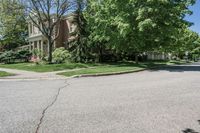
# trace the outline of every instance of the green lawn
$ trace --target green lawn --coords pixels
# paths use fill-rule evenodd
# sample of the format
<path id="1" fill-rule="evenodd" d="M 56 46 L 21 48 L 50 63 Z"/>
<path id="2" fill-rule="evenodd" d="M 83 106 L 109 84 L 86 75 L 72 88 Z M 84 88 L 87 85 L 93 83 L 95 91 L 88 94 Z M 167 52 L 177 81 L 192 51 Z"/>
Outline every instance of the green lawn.
<path id="1" fill-rule="evenodd" d="M 43 64 L 27 63 L 19 63 L 15 64 L 0 64 L 0 68 L 8 68 L 13 69 L 24 70 L 28 71 L 41 72 L 48 72 L 57 71 L 70 69 L 81 68 L 86 68 L 91 67 L 96 65 L 94 64 L 87 64 L 77 63 L 73 63 L 57 64 Z"/>
<path id="2" fill-rule="evenodd" d="M 74 75 L 91 74 L 109 73 L 118 72 L 131 71 L 135 71 L 144 69 L 156 66 L 164 65 L 169 64 L 179 64 L 183 62 L 179 61 L 175 61 L 171 62 L 163 61 L 148 61 L 150 62 L 141 63 L 137 64 L 133 62 L 125 62 L 111 63 L 97 64 L 93 64 L 75 63 L 55 64 L 44 64 L 26 63 L 8 64 L 0 64 L 0 68 L 6 68 L 24 70 L 38 72 L 50 72 L 63 70 L 67 70 L 79 68 L 84 68 L 86 69 L 74 71 L 63 73 L 61 74 L 63 75 L 70 76 Z"/>
<path id="3" fill-rule="evenodd" d="M 172 65 L 176 64 L 179 65 L 187 63 L 192 63 L 193 61 L 186 62 L 185 60 L 176 61 L 175 60 L 167 62 L 167 65 Z"/>
<path id="4" fill-rule="evenodd" d="M 168 65 L 179 64 L 185 63 L 186 62 L 176 61 L 168 61 L 170 62 L 164 61 L 155 61 L 153 62 L 148 62 L 137 64 L 129 62 L 130 63 L 118 63 L 106 64 L 99 66 L 94 67 L 96 68 L 88 68 L 80 70 L 75 71 L 71 71 L 62 73 L 59 73 L 59 75 L 63 75 L 68 77 L 71 76 L 87 75 L 94 74 L 108 74 L 117 73 L 128 72 L 132 72 L 140 70 L 149 69 L 147 68 L 152 68 L 160 66 Z"/>
<path id="5" fill-rule="evenodd" d="M 80 70 L 67 72 L 61 73 L 59 74 L 62 75 L 70 77 L 69 76 L 79 75 L 94 74 L 100 74 L 120 72 L 120 73 L 122 72 L 126 72 L 131 71 L 131 72 L 145 69 L 145 67 L 139 66 L 125 66 L 121 65 L 123 66 L 117 65 L 110 65 L 106 66 L 98 66 L 94 68 L 88 68 Z"/>
<path id="6" fill-rule="evenodd" d="M 13 76 L 13 74 L 2 71 L 0 71 L 0 77 Z"/>

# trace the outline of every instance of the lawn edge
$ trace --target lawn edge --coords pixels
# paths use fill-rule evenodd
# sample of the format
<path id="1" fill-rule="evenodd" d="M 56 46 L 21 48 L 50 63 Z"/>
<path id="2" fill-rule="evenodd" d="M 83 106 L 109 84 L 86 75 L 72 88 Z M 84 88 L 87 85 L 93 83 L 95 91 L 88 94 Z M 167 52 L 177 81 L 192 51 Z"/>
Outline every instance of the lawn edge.
<path id="1" fill-rule="evenodd" d="M 4 78 L 15 76 L 17 74 L 7 72 L 5 71 L 3 71 L 7 73 L 5 74 L 7 75 L 0 76 L 0 79 L 6 79 Z"/>
<path id="2" fill-rule="evenodd" d="M 93 74 L 89 74 L 77 75 L 69 76 L 70 78 L 74 78 L 89 77 L 96 77 L 105 76 L 120 75 L 124 74 L 133 73 L 139 72 L 147 70 L 147 68 L 143 68 L 145 69 L 135 70 L 123 71 L 117 72 L 105 73 Z M 64 75 L 63 75 L 63 76 L 68 77 Z M 59 74 L 61 75 L 63 74 Z"/>
<path id="3" fill-rule="evenodd" d="M 176 65 L 190 64 L 194 62 L 185 62 L 187 63 L 173 64 L 164 64 L 156 66 L 154 66 L 147 68 L 142 68 L 138 70 L 121 71 L 119 72 L 104 73 L 94 74 L 84 74 L 80 75 L 66 76 L 61 73 L 58 73 L 58 75 L 64 76 L 68 78 L 74 78 L 89 77 L 95 77 L 106 76 L 119 75 L 133 73 L 141 72 L 147 70 L 157 69 L 165 67 L 168 67 Z"/>

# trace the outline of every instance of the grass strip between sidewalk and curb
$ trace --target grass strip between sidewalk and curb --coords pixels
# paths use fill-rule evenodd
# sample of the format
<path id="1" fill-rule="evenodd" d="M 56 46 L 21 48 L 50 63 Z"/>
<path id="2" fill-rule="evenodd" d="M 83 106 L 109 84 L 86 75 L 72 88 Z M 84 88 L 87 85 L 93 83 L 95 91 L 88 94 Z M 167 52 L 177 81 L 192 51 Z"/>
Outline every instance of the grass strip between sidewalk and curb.
<path id="1" fill-rule="evenodd" d="M 94 68 L 88 68 L 80 70 L 74 71 L 65 72 L 61 73 L 58 73 L 58 75 L 62 75 L 68 77 L 92 77 L 101 76 L 116 75 L 130 73 L 137 72 L 149 69 L 155 69 L 161 67 L 166 67 L 166 66 L 178 64 L 178 65 L 187 63 L 184 61 L 172 61 L 164 62 L 166 61 L 162 61 L 160 62 L 149 62 L 137 64 L 133 63 L 126 63 L 112 64 L 104 66 L 97 66 Z"/>
<path id="2" fill-rule="evenodd" d="M 2 77 L 13 76 L 15 75 L 4 71 L 0 71 L 0 77 Z"/>
<path id="3" fill-rule="evenodd" d="M 127 62 L 107 63 L 81 63 L 74 63 L 54 64 L 43 64 L 27 63 L 7 64 L 0 64 L 0 68 L 4 68 L 21 70 L 37 72 L 41 73 L 46 72 L 58 72 L 58 75 L 61 75 L 69 77 L 74 76 L 95 75 L 111 75 L 127 73 L 135 72 L 140 71 L 154 67 L 157 67 L 165 65 L 182 64 L 187 63 L 184 61 L 149 61 L 145 62 L 142 62 L 138 64 L 137 64 L 134 62 Z M 5 71 L 4 73 L 0 75 L 5 76 L 10 76 L 10 74 L 5 74 Z M 63 71 L 64 72 L 59 72 L 59 71 Z"/>

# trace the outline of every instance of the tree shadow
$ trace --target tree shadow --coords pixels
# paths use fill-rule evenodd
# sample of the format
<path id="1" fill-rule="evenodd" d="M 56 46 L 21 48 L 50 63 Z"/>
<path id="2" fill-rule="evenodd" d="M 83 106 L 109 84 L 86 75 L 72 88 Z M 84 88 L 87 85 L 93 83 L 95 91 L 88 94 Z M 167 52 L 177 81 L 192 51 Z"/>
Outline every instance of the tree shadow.
<path id="1" fill-rule="evenodd" d="M 195 63 L 190 65 L 182 65 L 178 63 L 175 65 L 166 65 L 166 61 L 161 62 L 161 61 L 157 63 L 158 62 L 154 62 L 150 61 L 149 62 L 145 62 L 137 64 L 132 62 L 110 62 L 103 64 L 105 65 L 109 65 L 117 67 L 134 67 L 149 68 L 151 72 L 157 71 L 161 71 L 178 72 L 188 72 L 186 71 L 200 72 L 200 62 Z"/>
<path id="2" fill-rule="evenodd" d="M 162 68 L 154 69 L 153 71 L 159 70 L 173 72 L 189 72 L 187 71 L 196 72 L 200 72 L 200 65 L 178 65 L 174 66 L 166 66 Z"/>
<path id="3" fill-rule="evenodd" d="M 183 133 L 200 133 L 195 131 L 196 130 L 190 129 L 189 128 L 185 130 L 184 129 Z"/>
<path id="4" fill-rule="evenodd" d="M 193 129 L 188 128 L 182 131 L 184 133 L 200 133 L 200 132 L 198 132 Z M 198 120 L 199 126 L 200 124 L 200 120 Z"/>

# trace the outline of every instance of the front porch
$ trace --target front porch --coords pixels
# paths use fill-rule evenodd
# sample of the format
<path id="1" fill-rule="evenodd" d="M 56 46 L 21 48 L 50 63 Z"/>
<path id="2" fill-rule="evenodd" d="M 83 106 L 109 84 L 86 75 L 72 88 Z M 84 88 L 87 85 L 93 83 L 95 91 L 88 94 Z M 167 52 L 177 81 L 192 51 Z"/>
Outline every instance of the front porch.
<path id="1" fill-rule="evenodd" d="M 41 35 L 39 36 L 33 36 L 28 38 L 29 44 L 24 46 L 18 47 L 17 50 L 27 50 L 32 51 L 36 50 L 40 52 L 44 55 L 48 55 L 49 49 L 49 47 L 47 39 Z"/>

